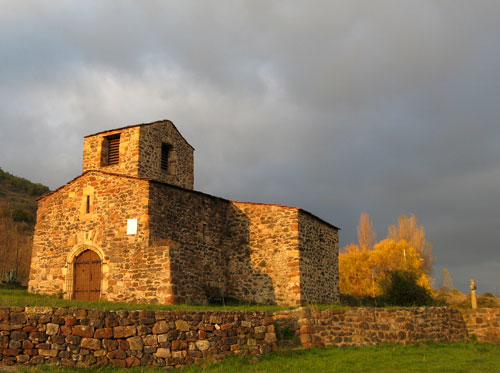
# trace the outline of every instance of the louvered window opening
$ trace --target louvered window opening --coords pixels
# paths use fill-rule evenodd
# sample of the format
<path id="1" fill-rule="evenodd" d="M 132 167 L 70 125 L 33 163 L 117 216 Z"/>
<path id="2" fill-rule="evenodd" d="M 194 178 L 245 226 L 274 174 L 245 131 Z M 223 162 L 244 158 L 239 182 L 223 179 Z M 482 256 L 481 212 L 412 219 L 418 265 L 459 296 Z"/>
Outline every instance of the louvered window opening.
<path id="1" fill-rule="evenodd" d="M 119 163 L 119 153 L 120 135 L 113 135 L 115 136 L 110 136 L 107 138 L 108 142 L 108 155 L 107 164 L 110 165 L 114 165 Z"/>
<path id="2" fill-rule="evenodd" d="M 161 169 L 164 170 L 168 171 L 169 165 L 169 155 L 171 148 L 171 146 L 167 144 L 163 143 L 162 142 L 161 155 Z"/>

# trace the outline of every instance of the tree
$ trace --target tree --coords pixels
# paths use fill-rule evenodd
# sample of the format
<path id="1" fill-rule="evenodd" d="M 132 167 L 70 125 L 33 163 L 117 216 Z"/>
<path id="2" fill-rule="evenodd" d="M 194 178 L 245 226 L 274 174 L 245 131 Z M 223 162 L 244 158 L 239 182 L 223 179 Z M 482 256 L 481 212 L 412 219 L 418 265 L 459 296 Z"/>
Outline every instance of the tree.
<path id="1" fill-rule="evenodd" d="M 382 296 L 385 303 L 390 305 L 405 306 L 419 306 L 430 305 L 433 301 L 430 290 L 418 284 L 418 279 L 415 273 L 402 270 L 396 270 L 394 271 L 390 271 L 381 283 Z"/>
<path id="2" fill-rule="evenodd" d="M 373 251 L 370 259 L 372 267 L 376 275 L 378 285 L 382 282 L 388 273 L 399 270 L 415 274 L 418 285 L 430 290 L 431 286 L 430 280 L 426 274 L 423 266 L 424 260 L 414 247 L 410 246 L 408 242 L 404 240 L 396 241 L 390 239 L 386 239 L 376 244 Z"/>
<path id="3" fill-rule="evenodd" d="M 360 247 L 354 244 L 350 244 L 344 248 L 344 253 L 339 254 L 339 287 L 340 293 L 357 296 L 375 296 L 376 290 L 376 286 L 374 281 L 374 277 L 370 261 L 370 251 L 361 249 Z"/>
<path id="4" fill-rule="evenodd" d="M 0 216 L 0 282 L 5 278 L 8 273 L 15 273 L 16 278 L 19 282 L 23 279 L 27 279 L 29 272 L 31 257 L 31 237 L 24 234 L 20 231 L 19 226 L 10 217 Z"/>
<path id="5" fill-rule="evenodd" d="M 360 217 L 359 224 L 357 228 L 357 232 L 359 247 L 364 250 L 372 250 L 376 238 L 376 234 L 373 228 L 373 224 L 369 217 L 369 216 L 366 212 L 362 212 Z"/>
<path id="6" fill-rule="evenodd" d="M 430 291 L 431 285 L 430 280 L 423 270 L 423 260 L 419 253 L 404 240 L 396 242 L 389 239 L 385 239 L 375 245 L 373 250 L 363 250 L 357 245 L 351 244 L 344 248 L 344 252 L 339 255 L 339 287 L 342 294 L 357 296 L 379 296 L 383 294 L 382 284 L 387 281 L 388 276 L 395 271 L 401 271 L 411 273 L 415 278 L 418 285 Z"/>
<path id="7" fill-rule="evenodd" d="M 430 275 L 432 272 L 432 266 L 434 262 L 433 249 L 431 244 L 426 241 L 425 234 L 425 229 L 423 226 L 419 226 L 415 215 L 411 213 L 410 217 L 403 215 L 399 217 L 397 225 L 390 225 L 388 232 L 388 239 L 395 241 L 405 240 L 410 246 L 416 249 L 423 259 L 423 268 L 426 275 Z"/>
<path id="8" fill-rule="evenodd" d="M 454 288 L 453 278 L 452 277 L 449 271 L 445 268 L 443 268 L 442 273 L 441 289 L 446 290 L 453 290 Z"/>

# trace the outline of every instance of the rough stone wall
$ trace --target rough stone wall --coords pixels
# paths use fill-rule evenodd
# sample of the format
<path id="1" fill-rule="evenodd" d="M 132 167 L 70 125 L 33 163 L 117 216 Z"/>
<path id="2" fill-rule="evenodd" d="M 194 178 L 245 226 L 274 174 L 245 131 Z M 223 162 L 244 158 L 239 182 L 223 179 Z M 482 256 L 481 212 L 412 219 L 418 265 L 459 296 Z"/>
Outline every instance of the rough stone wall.
<path id="1" fill-rule="evenodd" d="M 366 309 L 347 309 L 327 310 L 300 308 L 295 310 L 274 313 L 274 318 L 279 329 L 288 328 L 294 331 L 303 347 L 342 346 L 354 346 L 371 345 L 383 343 L 395 343 L 408 344 L 427 341 L 438 342 L 464 341 L 468 339 L 464 322 L 460 311 L 455 309 L 438 308 Z"/>
<path id="2" fill-rule="evenodd" d="M 91 170 L 55 192 L 44 197 L 39 202 L 34 237 L 29 286 L 30 291 L 46 294 L 62 293 L 67 298 L 71 297 L 73 284 L 72 279 L 72 253 L 77 253 L 84 248 L 89 248 L 97 252 L 103 262 L 101 290 L 102 298 L 117 301 L 126 301 L 147 300 L 155 295 L 151 292 L 155 283 L 161 284 L 161 279 L 144 274 L 154 270 L 154 266 L 145 266 L 141 268 L 133 263 L 142 260 L 147 264 L 149 255 L 155 257 L 160 253 L 147 251 L 149 235 L 148 216 L 148 202 L 149 190 L 147 181 L 124 177 L 119 177 Z M 126 235 L 127 219 L 138 219 L 138 231 L 136 235 Z M 86 213 L 86 196 L 90 197 L 90 213 Z"/>
<path id="3" fill-rule="evenodd" d="M 368 309 L 321 310 L 305 308 L 276 312 L 226 311 L 105 311 L 68 308 L 28 307 L 0 307 L 0 365 L 22 364 L 27 365 L 52 364 L 73 367 L 84 367 L 109 364 L 121 367 L 139 366 L 180 367 L 210 358 L 219 359 L 232 354 L 262 354 L 277 350 L 278 345 L 294 344 L 307 348 L 317 346 L 358 346 L 384 343 L 449 342 L 468 340 L 464 319 L 459 310 L 442 308 Z M 478 315 L 500 312 L 498 309 L 473 311 Z"/>
<path id="4" fill-rule="evenodd" d="M 462 310 L 463 317 L 466 324 L 469 336 L 475 336 L 479 342 L 500 343 L 500 309 L 496 308 L 483 308 L 481 309 L 474 309 Z"/>
<path id="5" fill-rule="evenodd" d="M 31 365 L 52 364 L 70 367 L 84 367 L 109 364 L 120 367 L 140 366 L 179 367 L 201 361 L 209 357 L 219 359 L 231 354 L 263 354 L 277 349 L 276 338 L 272 315 L 261 312 L 188 312 L 154 311 L 104 311 L 69 308 L 27 307 L 0 308 L 0 364 L 12 365 L 17 364 Z"/>
<path id="6" fill-rule="evenodd" d="M 330 225 L 302 210 L 299 210 L 298 224 L 299 228 L 300 266 L 296 271 L 300 271 L 300 282 L 301 304 L 328 304 L 337 303 L 339 298 L 338 283 L 339 283 L 338 262 L 339 249 L 338 246 L 338 230 Z"/>
<path id="7" fill-rule="evenodd" d="M 150 210 L 151 216 L 151 245 L 158 251 L 168 250 L 169 263 L 165 265 L 170 273 L 170 286 L 167 303 L 206 303 L 210 297 L 219 297 L 224 295 L 226 285 L 228 252 L 227 215 L 231 205 L 228 201 L 198 192 L 193 192 L 164 184 L 151 182 L 151 191 Z M 151 258 L 153 263 L 163 264 L 163 258 Z"/>
<path id="8" fill-rule="evenodd" d="M 139 177 L 149 178 L 175 185 L 188 189 L 193 189 L 194 177 L 194 160 L 193 153 L 194 149 L 185 141 L 177 130 L 170 121 L 163 121 L 149 125 L 140 126 L 139 157 Z M 163 142 L 171 146 L 169 154 L 169 165 L 168 170 L 161 170 L 161 148 Z"/>
<path id="9" fill-rule="evenodd" d="M 137 177 L 139 172 L 139 151 L 140 127 L 136 126 L 127 128 L 105 132 L 84 138 L 83 167 L 83 172 L 91 170 L 100 170 L 111 173 Z M 107 153 L 106 147 L 107 145 L 106 137 L 120 133 L 119 158 L 119 163 L 114 165 L 107 165 L 106 157 Z"/>
<path id="10" fill-rule="evenodd" d="M 262 303 L 288 304 L 295 305 L 300 304 L 300 286 L 298 240 L 298 212 L 296 208 L 282 206 L 241 202 L 233 202 L 234 207 L 230 217 L 230 233 L 233 242 L 232 249 L 229 253 L 229 281 L 228 295 L 251 302 Z"/>

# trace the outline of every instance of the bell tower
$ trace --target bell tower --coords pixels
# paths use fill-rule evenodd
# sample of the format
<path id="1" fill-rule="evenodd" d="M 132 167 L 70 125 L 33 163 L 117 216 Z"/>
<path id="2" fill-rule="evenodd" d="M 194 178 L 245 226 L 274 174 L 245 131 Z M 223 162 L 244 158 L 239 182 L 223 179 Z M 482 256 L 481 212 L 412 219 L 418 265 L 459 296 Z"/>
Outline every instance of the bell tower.
<path id="1" fill-rule="evenodd" d="M 183 137 L 172 122 L 168 120 L 162 120 L 156 122 L 129 126 L 97 133 L 84 137 L 83 172 L 90 170 L 96 170 L 128 176 L 150 179 L 178 186 L 192 190 L 194 181 L 194 149 Z"/>

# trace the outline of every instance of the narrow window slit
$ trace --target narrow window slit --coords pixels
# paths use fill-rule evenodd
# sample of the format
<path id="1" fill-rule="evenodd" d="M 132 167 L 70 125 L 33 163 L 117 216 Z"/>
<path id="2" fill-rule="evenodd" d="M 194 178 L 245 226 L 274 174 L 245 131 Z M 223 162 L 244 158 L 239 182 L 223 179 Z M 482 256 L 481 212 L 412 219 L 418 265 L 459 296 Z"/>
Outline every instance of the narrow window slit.
<path id="1" fill-rule="evenodd" d="M 161 152 L 161 168 L 162 170 L 169 171 L 169 159 L 171 148 L 172 148 L 171 145 L 164 143 L 162 143 Z"/>

